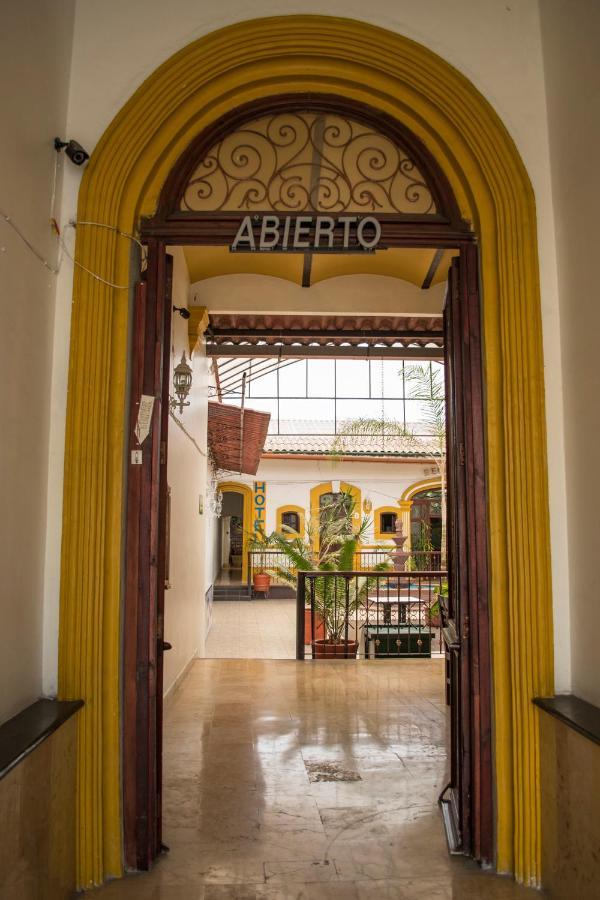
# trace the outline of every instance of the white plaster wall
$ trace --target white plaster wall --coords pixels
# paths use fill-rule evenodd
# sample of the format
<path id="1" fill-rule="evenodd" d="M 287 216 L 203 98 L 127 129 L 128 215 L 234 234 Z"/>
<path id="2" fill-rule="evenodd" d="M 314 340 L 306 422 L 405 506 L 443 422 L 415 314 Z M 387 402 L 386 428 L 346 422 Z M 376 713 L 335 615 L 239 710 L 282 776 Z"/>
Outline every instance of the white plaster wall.
<path id="1" fill-rule="evenodd" d="M 3 427 L 0 442 L 0 528 L 0 619 L 2 630 L 2 650 L 0 654 L 0 722 L 13 715 L 42 694 L 44 566 L 54 315 L 55 275 L 39 261 L 4 220 L 0 218 L 0 358 L 3 367 L 0 382 L 0 418 Z M 55 164 L 59 162 L 56 183 L 59 197 L 63 166 L 53 147 L 54 136 L 65 134 L 74 9 L 74 3 L 67 0 L 59 5 L 49 0 L 25 0 L 2 6 L 0 37 L 0 211 L 10 217 L 50 266 L 57 266 L 57 242 L 49 226 L 50 215 L 59 215 L 60 201 L 52 205 Z M 52 476 L 62 481 L 62 470 L 57 467 Z"/>
<path id="2" fill-rule="evenodd" d="M 600 307 L 598 302 L 597 261 L 600 232 L 598 209 L 600 197 L 600 69 L 598 49 L 600 42 L 600 4 L 595 0 L 545 0 L 540 4 L 546 71 L 554 206 L 556 219 L 564 381 L 568 514 L 568 544 L 560 547 L 561 560 L 569 574 L 571 602 L 572 688 L 575 694 L 600 707 L 600 657 L 597 646 L 600 629 L 600 589 L 592 568 L 600 543 L 600 483 L 598 479 L 598 445 L 600 438 L 600 415 L 598 363 L 598 336 L 600 332 Z"/>
<path id="3" fill-rule="evenodd" d="M 442 312 L 446 288 L 445 282 L 423 291 L 411 283 L 387 276 L 365 275 L 356 274 L 331 278 L 316 283 L 307 288 L 280 278 L 255 274 L 234 274 L 214 277 L 193 283 L 191 290 L 192 305 L 204 306 L 211 312 L 228 313 L 237 311 L 256 312 L 321 313 L 325 311 L 338 314 L 389 315 L 436 315 Z"/>
<path id="4" fill-rule="evenodd" d="M 432 49 L 464 73 L 493 105 L 516 143 L 530 175 L 537 200 L 548 428 L 550 504 L 553 555 L 557 687 L 567 690 L 570 685 L 568 580 L 563 551 L 566 544 L 564 450 L 562 404 L 562 380 L 554 225 L 551 190 L 542 51 L 537 0 L 420 0 L 371 0 L 367 7 L 359 0 L 270 0 L 223 0 L 218 5 L 196 0 L 171 0 L 168 6 L 158 0 L 105 0 L 100 4 L 91 0 L 78 0 L 77 6 L 68 125 L 70 133 L 91 151 L 114 116 L 146 77 L 168 57 L 193 40 L 216 29 L 241 20 L 279 14 L 310 13 L 343 16 L 367 21 L 410 37 Z M 63 283 L 57 297 L 53 414 L 59 420 L 64 407 L 70 303 L 70 286 Z M 52 459 L 51 482 L 56 486 L 49 508 L 49 525 L 54 530 L 60 527 L 60 490 L 62 475 L 62 455 L 58 448 Z M 46 587 L 47 602 L 56 608 L 58 592 L 57 563 L 48 559 Z M 76 179 L 65 187 L 63 221 L 76 212 Z"/>
<path id="5" fill-rule="evenodd" d="M 431 465 L 420 463 L 388 462 L 384 463 L 357 461 L 279 459 L 263 459 L 260 463 L 256 476 L 232 476 L 227 479 L 251 485 L 256 481 L 266 481 L 266 532 L 270 533 L 276 529 L 276 513 L 279 506 L 297 505 L 305 509 L 307 520 L 310 512 L 310 489 L 322 482 L 343 481 L 360 488 L 363 500 L 368 499 L 372 500 L 373 510 L 369 515 L 370 527 L 365 537 L 365 543 L 375 543 L 373 514 L 378 507 L 395 506 L 406 488 L 430 476 Z M 389 539 L 383 543 L 390 543 Z"/>
<path id="6" fill-rule="evenodd" d="M 164 688 L 165 694 L 185 670 L 191 659 L 204 653 L 204 598 L 207 581 L 204 556 L 206 512 L 200 513 L 200 498 L 204 499 L 206 488 L 207 459 L 172 419 L 169 424 L 168 479 L 171 490 L 170 570 L 169 579 L 171 586 L 165 593 L 165 639 L 172 644 L 172 649 L 164 655 Z M 193 378 L 189 398 L 190 404 L 181 415 L 177 409 L 175 414 L 202 450 L 206 454 L 208 369 L 204 350 L 200 346 L 195 352 L 192 362 Z M 170 250 L 174 257 L 173 302 L 176 306 L 187 307 L 189 281 L 182 249 Z M 189 358 L 188 322 L 174 313 L 172 323 L 171 372 L 181 359 L 182 350 Z"/>

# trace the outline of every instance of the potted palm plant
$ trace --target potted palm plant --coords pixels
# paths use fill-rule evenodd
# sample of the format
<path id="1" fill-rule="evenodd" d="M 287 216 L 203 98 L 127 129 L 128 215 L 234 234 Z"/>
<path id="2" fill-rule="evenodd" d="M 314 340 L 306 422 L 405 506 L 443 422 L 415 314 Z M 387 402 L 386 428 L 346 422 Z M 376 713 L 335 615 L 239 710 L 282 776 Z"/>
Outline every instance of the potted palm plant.
<path id="1" fill-rule="evenodd" d="M 363 516 L 357 529 L 353 528 L 355 504 L 354 496 L 342 491 L 320 510 L 318 526 L 319 532 L 318 540 L 314 540 L 315 523 L 308 526 L 305 535 L 300 537 L 276 532 L 269 537 L 291 564 L 289 568 L 275 567 L 277 577 L 295 586 L 298 571 L 314 572 L 321 571 L 325 574 L 314 579 L 314 605 L 315 627 L 315 638 L 312 642 L 314 659 L 355 658 L 359 641 L 346 639 L 352 618 L 362 603 L 366 602 L 371 581 L 367 578 L 350 578 L 326 573 L 341 573 L 353 570 L 356 553 L 370 525 L 368 517 Z M 390 566 L 385 562 L 374 567 L 382 570 Z M 344 602 L 340 602 L 339 597 L 344 597 Z"/>
<path id="2" fill-rule="evenodd" d="M 273 535 L 266 535 L 263 531 L 259 531 L 248 538 L 247 547 L 249 551 L 258 553 L 258 563 L 253 566 L 252 578 L 253 590 L 256 593 L 262 593 L 266 596 L 270 588 L 271 582 L 271 577 L 266 563 L 267 557 L 267 551 L 274 546 L 273 541 Z"/>

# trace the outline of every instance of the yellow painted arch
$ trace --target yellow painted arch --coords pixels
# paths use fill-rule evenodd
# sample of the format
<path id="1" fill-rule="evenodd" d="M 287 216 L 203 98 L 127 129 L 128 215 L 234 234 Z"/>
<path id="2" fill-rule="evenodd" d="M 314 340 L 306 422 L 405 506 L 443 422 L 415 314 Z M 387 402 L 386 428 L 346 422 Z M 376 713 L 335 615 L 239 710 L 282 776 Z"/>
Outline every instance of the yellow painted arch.
<path id="1" fill-rule="evenodd" d="M 320 499 L 322 495 L 333 492 L 333 487 L 332 480 L 315 485 L 310 491 L 310 503 L 311 539 L 314 553 L 318 552 L 320 541 Z M 353 527 L 355 531 L 360 527 L 361 515 L 362 491 L 354 485 L 341 481 L 339 490 L 351 494 L 354 499 L 355 507 Z"/>
<path id="2" fill-rule="evenodd" d="M 497 863 L 499 871 L 514 871 L 523 882 L 538 883 L 540 872 L 539 737 L 537 715 L 530 698 L 553 693 L 552 619 L 544 398 L 535 202 L 528 175 L 509 134 L 489 103 L 463 75 L 434 53 L 400 35 L 360 22 L 319 16 L 286 16 L 240 23 L 199 39 L 168 59 L 139 88 L 107 128 L 83 175 L 77 216 L 134 232 L 141 216 L 152 214 L 167 174 L 190 141 L 217 118 L 243 103 L 284 92 L 326 92 L 364 102 L 403 122 L 430 150 L 447 176 L 464 217 L 471 220 L 480 240 L 483 311 L 494 686 L 494 756 L 497 805 Z M 59 661 L 59 696 L 84 698 L 86 706 L 80 715 L 77 785 L 77 882 L 85 887 L 122 873 L 121 823 L 120 660 L 123 470 L 127 402 L 128 295 L 75 269 L 66 436 Z M 77 230 L 76 261 L 114 284 L 128 284 L 130 245 L 124 237 L 102 227 Z"/>
<path id="3" fill-rule="evenodd" d="M 435 488 L 441 488 L 441 480 L 439 476 L 434 476 L 412 484 L 405 489 L 400 498 L 399 503 L 410 501 L 414 498 L 414 496 L 422 491 L 429 490 Z"/>
<path id="4" fill-rule="evenodd" d="M 297 536 L 305 537 L 305 511 L 303 507 L 296 505 L 287 504 L 277 508 L 276 513 L 276 531 L 280 533 L 285 537 L 290 540 Z M 283 531 L 283 515 L 289 512 L 294 512 L 298 514 L 299 520 L 299 529 L 297 533 L 287 531 Z"/>
<path id="5" fill-rule="evenodd" d="M 246 584 L 248 576 L 248 546 L 253 527 L 253 511 L 252 507 L 253 499 L 253 493 L 251 488 L 246 484 L 239 482 L 228 481 L 218 483 L 218 490 L 223 493 L 229 492 L 242 494 L 243 499 L 243 541 L 242 564 L 242 582 Z"/>
<path id="6" fill-rule="evenodd" d="M 389 533 L 382 533 L 381 528 L 381 513 L 392 513 L 397 516 L 402 512 L 400 506 L 387 506 L 381 506 L 374 510 L 373 516 L 374 536 L 376 540 L 386 540 L 390 541 L 392 539 Z"/>

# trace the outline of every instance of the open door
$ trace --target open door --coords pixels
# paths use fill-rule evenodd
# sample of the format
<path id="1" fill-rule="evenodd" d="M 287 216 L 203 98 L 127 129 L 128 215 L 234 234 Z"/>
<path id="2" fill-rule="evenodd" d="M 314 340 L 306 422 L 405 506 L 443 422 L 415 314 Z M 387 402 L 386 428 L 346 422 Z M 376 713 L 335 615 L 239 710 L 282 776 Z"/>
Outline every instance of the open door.
<path id="1" fill-rule="evenodd" d="M 467 244 L 453 261 L 450 269 L 444 316 L 446 358 L 448 519 L 447 526 L 449 586 L 448 606 L 443 611 L 443 627 L 449 687 L 448 698 L 451 709 L 451 780 L 440 799 L 450 851 L 470 855 L 485 865 L 493 863 L 493 807 L 492 803 L 490 646 L 489 633 L 486 498 L 480 310 L 476 245 Z"/>
<path id="2" fill-rule="evenodd" d="M 137 286 L 135 298 L 131 386 L 127 503 L 126 594 L 124 620 L 124 667 L 125 715 L 123 724 L 124 740 L 124 837 L 126 866 L 132 869 L 147 869 L 162 849 L 162 729 L 163 653 L 170 646 L 164 643 L 164 597 L 166 573 L 168 489 L 167 480 L 167 456 L 169 401 L 172 262 L 158 242 L 149 242 L 146 279 Z"/>

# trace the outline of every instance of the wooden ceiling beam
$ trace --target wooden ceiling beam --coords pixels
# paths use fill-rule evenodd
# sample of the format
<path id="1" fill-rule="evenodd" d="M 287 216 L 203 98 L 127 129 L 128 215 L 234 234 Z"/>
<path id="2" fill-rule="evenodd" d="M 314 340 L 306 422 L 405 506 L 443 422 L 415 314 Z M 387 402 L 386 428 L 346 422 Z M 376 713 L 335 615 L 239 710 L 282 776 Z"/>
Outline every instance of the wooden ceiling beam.
<path id="1" fill-rule="evenodd" d="M 394 359 L 418 359 L 429 360 L 444 359 L 444 347 L 394 347 L 320 346 L 295 346 L 263 345 L 258 346 L 246 345 L 239 346 L 227 345 L 214 345 L 207 342 L 206 353 L 208 358 L 239 357 L 243 358 L 284 357 L 297 359 L 314 358 Z"/>

